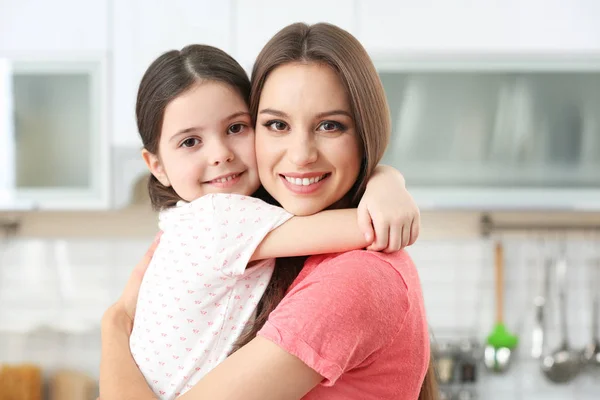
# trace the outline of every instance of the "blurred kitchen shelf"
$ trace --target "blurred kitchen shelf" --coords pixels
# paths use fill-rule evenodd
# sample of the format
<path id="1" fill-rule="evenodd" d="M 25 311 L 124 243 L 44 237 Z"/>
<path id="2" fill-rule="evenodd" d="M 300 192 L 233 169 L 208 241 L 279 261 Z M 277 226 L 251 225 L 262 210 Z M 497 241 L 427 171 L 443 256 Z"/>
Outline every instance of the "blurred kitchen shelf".
<path id="1" fill-rule="evenodd" d="M 490 164 L 484 164 L 480 162 L 449 161 L 443 162 L 417 162 L 409 161 L 405 163 L 399 160 L 395 163 L 412 185 L 417 187 L 426 186 L 438 187 L 471 186 L 481 187 L 483 182 L 486 187 L 502 189 L 527 189 L 560 187 L 582 189 L 596 189 L 600 194 L 600 159 L 598 165 L 582 166 L 576 166 L 551 164 L 541 165 L 514 165 L 498 163 Z"/>
<path id="2" fill-rule="evenodd" d="M 405 167 L 401 164 L 397 166 L 406 178 L 411 192 L 422 210 L 467 210 L 490 211 L 573 211 L 590 212 L 600 210 L 600 166 L 595 168 L 591 167 L 580 168 L 555 166 L 520 166 L 484 165 L 473 163 L 408 163 Z M 545 182 L 549 177 L 552 182 Z"/>
<path id="3" fill-rule="evenodd" d="M 373 56 L 385 90 L 392 116 L 392 138 L 382 162 L 398 168 L 404 175 L 411 192 L 423 210 L 600 211 L 600 55 L 557 54 L 523 55 L 448 54 L 423 56 L 406 54 L 388 55 L 384 57 Z"/>
<path id="4" fill-rule="evenodd" d="M 0 212 L 28 211 L 36 210 L 36 203 L 31 201 L 23 201 L 13 200 L 11 201 L 5 200 L 0 201 Z"/>
<path id="5" fill-rule="evenodd" d="M 506 211 L 558 211 L 597 212 L 600 208 L 600 189 L 559 189 L 537 188 L 515 188 L 511 189 L 499 188 L 479 188 L 455 186 L 447 188 L 428 188 L 411 185 L 409 180 L 408 188 L 422 211 Z"/>

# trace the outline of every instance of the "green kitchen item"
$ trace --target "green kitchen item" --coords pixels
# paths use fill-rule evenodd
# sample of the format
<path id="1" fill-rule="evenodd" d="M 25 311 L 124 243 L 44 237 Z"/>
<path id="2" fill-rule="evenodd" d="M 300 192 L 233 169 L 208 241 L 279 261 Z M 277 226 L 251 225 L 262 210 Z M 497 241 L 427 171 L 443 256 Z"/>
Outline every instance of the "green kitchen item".
<path id="1" fill-rule="evenodd" d="M 503 255 L 503 247 L 501 242 L 497 242 L 495 249 L 495 281 L 496 303 L 496 324 L 493 330 L 487 338 L 487 345 L 484 352 L 484 362 L 487 369 L 493 372 L 502 372 L 506 370 L 510 362 L 512 350 L 518 345 L 518 337 L 509 332 L 506 328 L 503 321 L 503 309 L 504 295 L 503 290 L 504 286 L 503 271 L 504 264 Z"/>

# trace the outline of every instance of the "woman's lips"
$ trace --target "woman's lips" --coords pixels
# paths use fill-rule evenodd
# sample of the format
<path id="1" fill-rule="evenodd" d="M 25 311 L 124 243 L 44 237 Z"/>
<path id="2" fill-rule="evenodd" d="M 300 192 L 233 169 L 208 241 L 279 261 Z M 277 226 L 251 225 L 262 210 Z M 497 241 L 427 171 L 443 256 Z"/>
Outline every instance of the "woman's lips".
<path id="1" fill-rule="evenodd" d="M 299 177 L 299 176 L 294 177 L 287 175 L 280 174 L 279 176 L 285 186 L 291 191 L 297 194 L 310 194 L 316 191 L 322 187 L 324 182 L 328 179 L 331 174 L 326 172 L 325 174 L 316 175 Z"/>

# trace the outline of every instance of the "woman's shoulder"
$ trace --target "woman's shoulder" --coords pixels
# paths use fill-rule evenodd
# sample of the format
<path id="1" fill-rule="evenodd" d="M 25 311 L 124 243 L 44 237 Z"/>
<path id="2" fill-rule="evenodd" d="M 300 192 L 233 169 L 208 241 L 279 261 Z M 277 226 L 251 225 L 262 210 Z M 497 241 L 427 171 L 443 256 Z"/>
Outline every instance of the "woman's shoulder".
<path id="1" fill-rule="evenodd" d="M 307 278 L 312 275 L 313 279 L 337 277 L 336 281 L 346 282 L 355 280 L 360 281 L 362 285 L 381 284 L 403 288 L 409 291 L 415 290 L 421 292 L 420 284 L 416 268 L 409 254 L 404 250 L 391 253 L 386 253 L 363 250 L 354 250 L 346 252 L 310 257 L 306 262 L 300 278 Z"/>
<path id="2" fill-rule="evenodd" d="M 388 254 L 362 250 L 310 257 L 286 297 L 293 297 L 297 299 L 306 299 L 306 303 L 312 303 L 318 298 L 319 303 L 342 308 L 353 308 L 366 315 L 386 313 L 391 317 L 401 319 L 416 305 L 418 309 L 423 301 L 420 283 L 413 263 L 409 255 L 404 251 Z M 369 301 L 365 302 L 366 297 Z"/>
<path id="3" fill-rule="evenodd" d="M 353 250 L 345 252 L 322 255 L 312 256 L 307 259 L 307 265 L 313 264 L 335 264 L 339 263 L 350 264 L 361 264 L 365 262 L 379 264 L 387 264 L 395 268 L 400 268 L 414 265 L 411 258 L 407 251 L 403 250 L 390 253 L 386 253 L 359 249 L 361 250 Z"/>

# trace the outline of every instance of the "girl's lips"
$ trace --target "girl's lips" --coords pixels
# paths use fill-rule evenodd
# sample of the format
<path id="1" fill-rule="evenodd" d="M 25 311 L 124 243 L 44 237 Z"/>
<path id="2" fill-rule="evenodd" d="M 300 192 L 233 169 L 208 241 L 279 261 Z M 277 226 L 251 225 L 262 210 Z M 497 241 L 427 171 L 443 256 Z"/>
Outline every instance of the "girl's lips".
<path id="1" fill-rule="evenodd" d="M 279 176 L 285 186 L 291 191 L 296 194 L 311 194 L 318 190 L 322 187 L 324 182 L 329 178 L 331 174 L 327 173 L 326 175 L 317 182 L 310 184 L 306 185 L 297 185 L 290 182 L 285 178 L 285 176 L 280 174 Z"/>
<path id="2" fill-rule="evenodd" d="M 235 185 L 239 182 L 243 173 L 242 171 L 242 173 L 234 174 L 234 176 L 232 179 L 224 180 L 217 180 L 217 179 L 210 181 L 204 183 L 212 186 L 224 189 L 233 187 Z"/>

